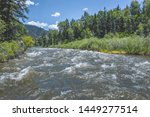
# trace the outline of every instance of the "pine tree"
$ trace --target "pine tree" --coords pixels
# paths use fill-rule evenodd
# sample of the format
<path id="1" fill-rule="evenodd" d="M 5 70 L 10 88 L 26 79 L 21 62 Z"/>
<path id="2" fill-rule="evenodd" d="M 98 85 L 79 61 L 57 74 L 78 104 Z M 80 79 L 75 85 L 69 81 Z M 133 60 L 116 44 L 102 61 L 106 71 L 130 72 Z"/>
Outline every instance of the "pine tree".
<path id="1" fill-rule="evenodd" d="M 6 26 L 6 30 L 3 34 L 4 38 L 5 37 L 3 41 L 6 40 L 11 40 L 16 38 L 16 34 L 18 31 L 18 29 L 16 28 L 18 25 L 18 23 L 22 23 L 20 21 L 21 18 L 23 20 L 28 17 L 25 16 L 25 14 L 27 11 L 27 9 L 26 0 L 0 0 L 0 19 L 5 22 Z"/>
<path id="2" fill-rule="evenodd" d="M 70 23 L 71 27 L 72 31 L 73 29 L 74 35 L 75 40 L 76 39 L 80 38 L 81 34 L 81 28 L 79 22 L 77 21 L 72 20 Z M 81 22 L 80 21 L 80 23 L 81 23 Z"/>
<path id="3" fill-rule="evenodd" d="M 132 28 L 133 32 L 137 30 L 138 28 L 138 26 L 140 22 L 140 12 L 141 14 L 140 6 L 139 2 L 137 0 L 133 0 L 135 1 L 132 1 L 130 9 L 131 15 Z"/>

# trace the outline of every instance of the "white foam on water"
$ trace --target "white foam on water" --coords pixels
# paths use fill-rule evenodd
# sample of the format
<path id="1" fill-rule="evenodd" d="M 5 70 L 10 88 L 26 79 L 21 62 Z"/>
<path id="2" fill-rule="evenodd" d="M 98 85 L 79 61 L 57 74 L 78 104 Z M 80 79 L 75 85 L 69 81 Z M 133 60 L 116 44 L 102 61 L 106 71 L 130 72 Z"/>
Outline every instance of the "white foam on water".
<path id="1" fill-rule="evenodd" d="M 52 100 L 63 99 L 61 98 L 65 99 L 64 96 L 67 95 L 67 94 L 72 92 L 72 90 L 68 90 L 64 91 L 61 91 L 59 96 L 52 97 L 51 101 Z"/>
<path id="2" fill-rule="evenodd" d="M 69 53 L 75 50 L 71 49 L 62 49 L 64 52 Z"/>
<path id="3" fill-rule="evenodd" d="M 63 70 L 63 72 L 70 74 L 75 74 L 76 73 L 76 69 L 72 66 L 70 67 L 68 67 Z"/>
<path id="4" fill-rule="evenodd" d="M 94 68 L 94 66 L 90 64 L 86 63 L 78 63 L 80 64 L 76 64 L 75 67 L 76 68 Z"/>
<path id="5" fill-rule="evenodd" d="M 149 75 L 145 73 L 137 68 L 133 67 L 132 70 L 133 70 L 137 73 L 133 75 L 135 76 L 134 77 L 140 76 L 141 77 Z M 146 71 L 145 69 L 144 71 Z"/>
<path id="6" fill-rule="evenodd" d="M 103 61 L 101 59 L 97 59 L 93 61 L 97 63 L 98 63 Z"/>
<path id="7" fill-rule="evenodd" d="M 72 90 L 68 90 L 66 91 L 61 91 L 61 96 L 64 95 L 65 95 L 72 92 Z"/>
<path id="8" fill-rule="evenodd" d="M 17 80 L 20 80 L 29 74 L 32 69 L 32 67 L 30 66 L 26 68 L 22 70 L 21 70 L 17 76 Z"/>
<path id="9" fill-rule="evenodd" d="M 109 65 L 104 64 L 100 66 L 103 68 L 109 68 Z"/>
<path id="10" fill-rule="evenodd" d="M 42 54 L 42 52 L 34 52 L 36 51 L 30 53 L 26 53 L 28 57 L 34 57 L 38 56 Z"/>
<path id="11" fill-rule="evenodd" d="M 8 78 L 8 74 L 4 73 L 2 73 L 4 74 L 0 76 L 0 81 L 4 80 L 7 76 Z"/>
<path id="12" fill-rule="evenodd" d="M 82 57 L 80 56 L 76 56 L 74 57 L 70 60 L 74 63 L 79 62 L 80 59 L 81 61 Z"/>
<path id="13" fill-rule="evenodd" d="M 53 96 L 51 100 L 56 100 L 60 98 L 60 96 L 55 96 L 54 98 Z"/>
<path id="14" fill-rule="evenodd" d="M 5 73 L 2 75 L 0 77 L 1 80 L 9 79 L 16 80 L 21 80 L 26 77 L 27 77 L 27 74 L 28 76 L 31 72 L 32 70 L 32 66 L 31 68 L 30 66 L 26 68 L 21 70 L 20 72 L 9 73 Z"/>
<path id="15" fill-rule="evenodd" d="M 98 80 L 100 75 L 101 77 L 101 73 L 97 72 L 93 73 L 94 72 L 90 72 L 83 74 L 83 78 L 86 79 L 93 79 L 93 77 L 96 81 L 98 77 Z"/>
<path id="16" fill-rule="evenodd" d="M 110 68 L 114 68 L 115 66 L 113 63 L 109 65 L 105 64 L 101 65 L 101 67 L 105 69 Z"/>
<path id="17" fill-rule="evenodd" d="M 136 63 L 135 66 L 137 67 L 146 65 L 150 65 L 150 62 L 146 61 L 144 62 Z"/>
<path id="18" fill-rule="evenodd" d="M 52 67 L 54 65 L 50 63 L 45 63 L 37 66 L 33 66 L 33 68 L 37 68 L 44 67 Z"/>
<path id="19" fill-rule="evenodd" d="M 57 48 L 38 48 L 38 50 L 42 51 L 53 50 L 61 50 Z"/>
<path id="20" fill-rule="evenodd" d="M 112 74 L 112 79 L 115 80 L 117 79 L 117 76 L 114 74 Z"/>

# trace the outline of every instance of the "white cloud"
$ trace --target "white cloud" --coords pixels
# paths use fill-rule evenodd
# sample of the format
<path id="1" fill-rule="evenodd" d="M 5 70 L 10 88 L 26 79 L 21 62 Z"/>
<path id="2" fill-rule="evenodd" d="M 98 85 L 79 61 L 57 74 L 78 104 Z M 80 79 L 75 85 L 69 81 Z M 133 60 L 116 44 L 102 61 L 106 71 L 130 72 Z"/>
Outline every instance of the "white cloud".
<path id="1" fill-rule="evenodd" d="M 36 26 L 41 28 L 54 30 L 58 30 L 58 24 L 59 22 L 57 20 L 55 24 L 48 25 L 47 23 L 36 21 L 31 21 L 26 24 Z"/>
<path id="2" fill-rule="evenodd" d="M 56 12 L 50 15 L 53 17 L 59 17 L 61 14 L 58 12 Z"/>
<path id="3" fill-rule="evenodd" d="M 83 11 L 88 11 L 88 8 L 84 8 Z"/>
<path id="4" fill-rule="evenodd" d="M 48 24 L 46 23 L 41 22 L 37 21 L 38 22 L 32 21 L 31 21 L 26 24 L 33 25 L 39 27 L 44 28 L 48 27 Z"/>
<path id="5" fill-rule="evenodd" d="M 48 26 L 48 28 L 54 30 L 58 30 L 58 21 L 54 24 L 52 24 Z"/>
<path id="6" fill-rule="evenodd" d="M 30 5 L 34 6 L 38 6 L 39 4 L 40 3 L 36 3 L 30 0 L 26 0 L 25 4 L 28 6 L 32 6 Z"/>
<path id="7" fill-rule="evenodd" d="M 36 4 L 34 2 L 30 0 L 26 0 L 26 4 L 27 6 L 34 5 Z"/>

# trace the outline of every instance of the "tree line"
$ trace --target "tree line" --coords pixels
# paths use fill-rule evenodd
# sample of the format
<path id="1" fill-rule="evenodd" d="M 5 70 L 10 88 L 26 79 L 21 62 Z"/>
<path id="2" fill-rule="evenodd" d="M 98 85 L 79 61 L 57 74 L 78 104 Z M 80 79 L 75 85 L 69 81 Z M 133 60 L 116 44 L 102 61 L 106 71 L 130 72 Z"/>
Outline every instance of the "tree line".
<path id="1" fill-rule="evenodd" d="M 137 0 L 133 0 L 130 6 L 127 5 L 124 9 L 120 9 L 119 5 L 115 8 L 111 10 L 108 10 L 105 8 L 97 13 L 98 14 L 91 15 L 90 16 L 88 12 L 84 12 L 83 16 L 78 20 L 71 19 L 73 20 L 69 21 L 67 18 L 65 21 L 61 22 L 58 24 L 59 30 L 49 30 L 48 34 L 43 34 L 37 41 L 37 45 L 41 45 L 47 47 L 51 45 L 53 45 L 70 42 L 76 40 L 93 37 L 103 38 L 106 34 L 119 34 L 123 36 L 129 35 L 132 34 L 136 34 L 142 36 L 148 36 L 150 33 L 150 0 L 145 0 L 141 5 Z"/>

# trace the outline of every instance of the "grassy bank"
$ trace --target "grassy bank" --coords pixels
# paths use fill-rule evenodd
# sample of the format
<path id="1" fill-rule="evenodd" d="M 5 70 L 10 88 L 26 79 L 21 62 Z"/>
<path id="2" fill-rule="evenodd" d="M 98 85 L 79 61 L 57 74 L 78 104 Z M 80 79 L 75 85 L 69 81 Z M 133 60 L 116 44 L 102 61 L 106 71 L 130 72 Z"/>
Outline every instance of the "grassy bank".
<path id="1" fill-rule="evenodd" d="M 22 53 L 29 47 L 35 44 L 34 43 L 34 42 L 32 38 L 28 36 L 24 36 L 22 42 L 20 41 L 14 41 L 6 42 L 8 41 L 2 42 L 0 42 L 0 62 L 4 62 L 10 60 L 8 59 L 14 58 Z"/>
<path id="2" fill-rule="evenodd" d="M 143 55 L 150 55 L 150 37 L 144 38 L 142 38 L 138 36 L 132 36 L 128 37 L 121 38 L 117 37 L 107 38 L 100 39 L 96 38 L 92 38 L 80 40 L 75 41 L 67 43 L 68 44 L 62 44 L 53 46 L 51 47 L 64 48 L 69 48 L 76 49 L 89 50 L 98 51 L 107 53 L 120 54 L 126 54 Z"/>

